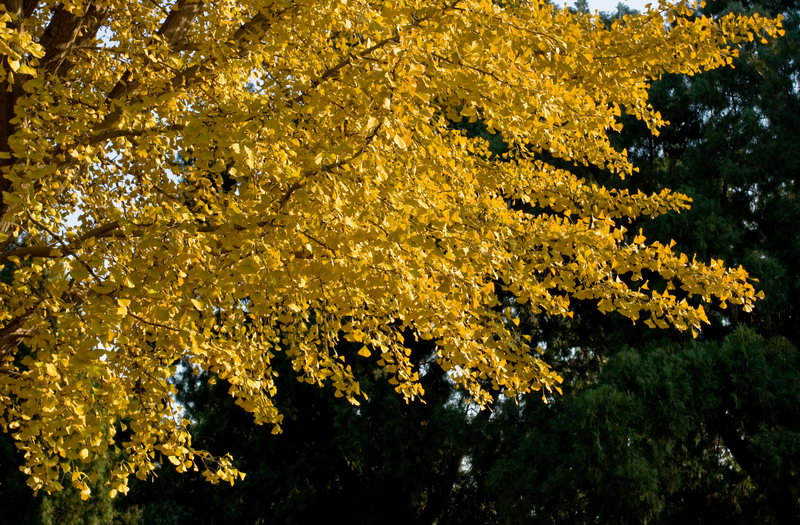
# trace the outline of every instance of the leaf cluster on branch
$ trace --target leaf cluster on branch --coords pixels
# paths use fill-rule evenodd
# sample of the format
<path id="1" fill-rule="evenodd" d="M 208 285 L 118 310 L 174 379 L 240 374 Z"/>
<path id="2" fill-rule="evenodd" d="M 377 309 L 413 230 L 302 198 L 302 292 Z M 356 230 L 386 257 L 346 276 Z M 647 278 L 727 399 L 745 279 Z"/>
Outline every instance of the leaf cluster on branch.
<path id="1" fill-rule="evenodd" d="M 642 15 L 625 16 L 605 27 L 599 18 L 535 2 L 503 5 L 487 0 L 414 1 L 410 0 L 243 0 L 154 2 L 5 0 L 0 19 L 0 163 L 0 261 L 10 277 L 0 284 L 0 422 L 25 453 L 24 470 L 33 489 L 57 490 L 69 482 L 89 497 L 88 461 L 115 450 L 108 490 L 125 493 L 130 474 L 145 479 L 164 461 L 182 471 L 199 468 L 212 483 L 242 477 L 229 460 L 194 448 L 171 379 L 183 365 L 226 379 L 236 402 L 279 432 L 282 417 L 273 402 L 276 373 L 270 362 L 278 352 L 288 357 L 299 380 L 329 386 L 355 404 L 364 398 L 351 366 L 336 350 L 340 338 L 362 345 L 358 358 L 371 360 L 407 400 L 424 394 L 406 340 L 433 340 L 438 361 L 451 379 L 484 406 L 496 395 L 557 390 L 560 378 L 516 329 L 515 311 L 498 302 L 498 289 L 541 315 L 569 316 L 577 299 L 651 325 L 697 331 L 707 319 L 701 303 L 715 299 L 750 309 L 756 295 L 745 271 L 712 259 L 708 265 L 627 230 L 630 219 L 685 209 L 689 199 L 669 191 L 652 194 L 603 188 L 550 161 L 592 166 L 625 177 L 636 171 L 626 154 L 609 143 L 624 113 L 640 119 L 655 133 L 664 122 L 647 100 L 648 84 L 668 72 L 692 74 L 731 63 L 739 43 L 778 35 L 781 21 L 753 15 L 697 16 L 689 4 L 662 4 Z M 458 120 L 481 121 L 510 147 L 498 160 L 485 142 L 453 127 Z M 664 290 L 648 286 L 649 275 L 667 279 Z"/>

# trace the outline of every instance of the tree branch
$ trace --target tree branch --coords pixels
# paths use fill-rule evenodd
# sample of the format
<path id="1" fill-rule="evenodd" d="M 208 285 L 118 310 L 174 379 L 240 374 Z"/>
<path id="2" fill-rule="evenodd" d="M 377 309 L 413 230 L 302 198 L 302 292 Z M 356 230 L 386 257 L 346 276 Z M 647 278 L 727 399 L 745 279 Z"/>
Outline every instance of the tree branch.
<path id="1" fill-rule="evenodd" d="M 178 51 L 186 45 L 183 38 L 191 20 L 195 17 L 203 3 L 196 0 L 179 0 L 157 33 L 164 36 L 171 51 Z M 240 26 L 232 36 L 232 42 L 241 43 L 250 35 L 257 31 L 267 31 L 275 21 L 287 12 L 297 7 L 292 5 L 274 13 L 271 18 L 259 12 L 248 21 Z M 185 88 L 203 73 L 212 69 L 213 61 L 206 61 L 189 67 L 178 73 L 171 79 L 168 85 L 170 90 Z M 110 102 L 118 100 L 131 93 L 140 85 L 139 81 L 133 77 L 131 70 L 127 70 L 108 95 L 107 100 Z M 95 131 L 102 131 L 110 129 L 118 122 L 122 115 L 121 110 L 115 109 L 109 113 L 97 127 Z"/>
<path id="2" fill-rule="evenodd" d="M 61 4 L 57 7 L 39 42 L 45 49 L 45 55 L 42 60 L 41 67 L 45 72 L 63 76 L 74 66 L 67 58 L 75 48 L 79 48 L 95 38 L 97 32 L 110 11 L 108 8 L 99 8 L 93 3 L 89 3 L 81 17 L 70 12 Z"/>
<path id="3" fill-rule="evenodd" d="M 201 11 L 203 4 L 202 0 L 178 0 L 157 32 L 165 41 L 170 49 L 173 50 L 180 45 L 184 43 L 186 34 L 192 21 Z"/>
<path id="4" fill-rule="evenodd" d="M 191 23 L 200 11 L 203 5 L 203 0 L 178 0 L 173 6 L 170 12 L 156 33 L 163 38 L 169 50 L 174 51 L 181 46 Z M 109 103 L 119 100 L 139 87 L 141 82 L 133 77 L 133 70 L 127 69 L 108 94 L 107 99 Z M 116 109 L 108 113 L 97 129 L 106 130 L 114 126 L 119 120 L 122 114 L 121 110 Z"/>
<path id="5" fill-rule="evenodd" d="M 339 71 L 348 66 L 356 59 L 364 59 L 374 52 L 390 43 L 399 43 L 401 32 L 407 29 L 420 27 L 423 23 L 432 19 L 439 11 L 414 19 L 412 23 L 397 32 L 394 36 L 383 39 L 355 54 L 351 54 L 347 56 L 334 65 L 327 69 L 318 77 L 311 82 L 305 92 L 292 99 L 291 103 L 299 103 L 308 92 L 316 88 L 327 80 L 333 78 Z M 443 12 L 448 9 L 452 9 L 462 0 L 456 0 L 451 3 L 444 6 L 441 11 Z"/>
<path id="6" fill-rule="evenodd" d="M 69 242 L 66 246 L 59 247 L 53 246 L 42 246 L 44 245 L 23 247 L 8 251 L 0 254 L 0 264 L 4 264 L 8 262 L 10 257 L 20 257 L 53 258 L 62 257 L 64 253 L 74 251 L 80 248 L 83 243 L 90 239 L 108 237 L 121 226 L 116 220 L 108 223 L 98 226 L 88 231 Z"/>

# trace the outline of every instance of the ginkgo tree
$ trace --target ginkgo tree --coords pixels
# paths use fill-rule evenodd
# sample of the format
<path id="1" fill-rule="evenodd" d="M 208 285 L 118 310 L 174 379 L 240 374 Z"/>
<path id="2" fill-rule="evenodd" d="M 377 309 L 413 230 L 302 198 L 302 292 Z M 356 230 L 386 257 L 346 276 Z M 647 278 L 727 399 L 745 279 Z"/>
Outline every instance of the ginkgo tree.
<path id="1" fill-rule="evenodd" d="M 626 177 L 637 170 L 610 142 L 624 112 L 645 121 L 655 134 L 664 121 L 647 103 L 648 84 L 667 72 L 694 73 L 731 63 L 739 42 L 779 35 L 781 21 L 754 16 L 697 17 L 689 4 L 663 4 L 606 26 L 596 17 L 541 3 L 480 0 L 155 0 L 5 0 L 0 9 L 0 189 L 0 265 L 0 423 L 20 447 L 31 488 L 52 491 L 71 483 L 89 497 L 88 463 L 98 455 L 114 458 L 108 491 L 125 493 L 130 474 L 145 479 L 163 462 L 182 470 L 199 469 L 212 483 L 240 478 L 229 457 L 195 449 L 170 380 L 180 367 L 195 367 L 227 382 L 239 405 L 279 432 L 281 417 L 273 403 L 276 376 L 270 362 L 279 352 L 291 361 L 299 380 L 326 386 L 355 404 L 365 398 L 337 341 L 359 343 L 358 359 L 370 360 L 407 400 L 423 395 L 406 343 L 410 339 L 435 341 L 436 357 L 455 383 L 483 406 L 499 393 L 510 396 L 556 389 L 560 379 L 516 329 L 515 309 L 497 298 L 499 292 L 540 315 L 569 317 L 574 300 L 588 301 L 651 326 L 697 331 L 707 319 L 701 303 L 716 300 L 750 309 L 757 295 L 744 269 L 699 261 L 628 230 L 632 219 L 686 209 L 689 198 L 666 190 L 655 194 L 605 188 L 579 177 L 564 166 L 590 166 Z M 490 154 L 486 142 L 456 129 L 460 120 L 480 121 L 510 147 L 501 159 Z"/>

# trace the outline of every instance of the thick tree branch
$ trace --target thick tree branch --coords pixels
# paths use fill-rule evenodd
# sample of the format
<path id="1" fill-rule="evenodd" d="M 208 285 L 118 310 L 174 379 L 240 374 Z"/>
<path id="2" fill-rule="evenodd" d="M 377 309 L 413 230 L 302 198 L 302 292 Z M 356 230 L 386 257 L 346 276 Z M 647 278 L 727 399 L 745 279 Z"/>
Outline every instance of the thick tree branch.
<path id="1" fill-rule="evenodd" d="M 31 16 L 35 10 L 39 2 L 38 0 L 23 0 L 23 18 L 27 18 Z"/>
<path id="2" fill-rule="evenodd" d="M 201 11 L 203 4 L 202 0 L 179 0 L 173 7 L 169 14 L 157 32 L 165 41 L 170 49 L 173 50 L 185 42 L 185 38 L 192 21 Z"/>
<path id="3" fill-rule="evenodd" d="M 73 64 L 68 60 L 69 54 L 75 49 L 94 39 L 99 29 L 109 12 L 108 9 L 99 9 L 94 3 L 90 3 L 81 17 L 70 12 L 62 5 L 57 6 L 49 23 L 39 41 L 46 51 L 41 66 L 45 72 L 63 76 L 71 69 Z"/>
<path id="4" fill-rule="evenodd" d="M 170 51 L 174 51 L 182 46 L 191 24 L 204 5 L 202 0 L 178 0 L 156 33 L 163 39 Z M 119 100 L 140 86 L 140 81 L 133 76 L 133 70 L 127 69 L 119 80 L 109 93 L 107 97 L 109 101 Z M 112 126 L 122 115 L 117 109 L 109 114 L 98 128 L 105 129 Z"/>
<path id="5" fill-rule="evenodd" d="M 196 16 L 204 3 L 193 0 L 178 0 L 173 9 L 157 33 L 164 37 L 171 51 L 178 51 L 186 45 L 184 37 L 192 21 Z M 272 24 L 287 12 L 296 8 L 292 5 L 273 13 L 272 17 L 268 17 L 262 12 L 257 13 L 247 22 L 241 25 L 232 36 L 232 41 L 239 44 L 255 33 L 268 31 Z M 189 67 L 177 73 L 168 84 L 170 90 L 184 89 L 190 85 L 205 72 L 212 71 L 215 60 L 208 60 Z M 109 102 L 119 100 L 130 94 L 140 86 L 140 82 L 134 77 L 132 70 L 127 70 L 116 84 L 107 97 Z M 121 110 L 115 109 L 109 113 L 97 127 L 97 131 L 104 131 L 114 127 L 122 116 Z"/>

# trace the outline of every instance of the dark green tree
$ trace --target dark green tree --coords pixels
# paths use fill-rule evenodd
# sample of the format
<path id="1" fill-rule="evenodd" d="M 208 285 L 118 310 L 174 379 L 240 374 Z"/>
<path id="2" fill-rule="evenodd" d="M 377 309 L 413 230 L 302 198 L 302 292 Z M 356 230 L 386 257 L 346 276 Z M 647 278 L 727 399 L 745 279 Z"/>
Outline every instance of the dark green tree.
<path id="1" fill-rule="evenodd" d="M 193 432 L 199 444 L 212 450 L 230 450 L 237 459 L 237 466 L 248 475 L 234 486 L 210 486 L 197 476 L 177 475 L 165 466 L 156 483 L 137 484 L 126 502 L 144 508 L 144 522 L 155 524 L 182 523 L 311 523 L 321 510 L 334 523 L 432 523 L 446 511 L 452 491 L 463 471 L 462 460 L 471 446 L 473 429 L 488 418 L 487 413 L 470 416 L 470 407 L 453 390 L 452 383 L 432 359 L 433 345 L 428 342 L 416 342 L 414 358 L 424 371 L 422 382 L 426 390 L 426 403 L 405 404 L 383 377 L 365 367 L 356 371 L 369 398 L 357 408 L 312 385 L 297 382 L 284 362 L 278 385 L 278 404 L 285 416 L 282 434 L 272 435 L 269 428 L 253 426 L 251 416 L 234 404 L 223 381 L 211 385 L 205 373 L 194 374 L 188 371 L 177 379 L 182 401 L 193 420 Z M 354 354 L 359 348 L 346 342 L 338 351 Z"/>
<path id="2" fill-rule="evenodd" d="M 800 237 L 795 229 L 800 220 L 798 116 L 800 112 L 798 5 L 792 1 L 741 5 L 714 2 L 712 14 L 745 9 L 784 14 L 787 36 L 767 46 L 753 44 L 744 49 L 734 71 L 718 71 L 694 78 L 675 76 L 665 78 L 651 89 L 653 103 L 672 124 L 657 138 L 649 136 L 630 121 L 619 139 L 643 167 L 635 183 L 654 191 L 670 186 L 694 197 L 692 211 L 630 226 L 633 232 L 642 226 L 649 238 L 676 239 L 683 250 L 744 265 L 756 276 L 767 297 L 752 314 L 717 305 L 711 312 L 714 323 L 697 341 L 640 327 L 632 328 L 614 318 L 583 314 L 569 323 L 532 320 L 552 359 L 558 363 L 572 390 L 549 406 L 532 403 L 502 406 L 486 436 L 506 435 L 502 445 L 480 448 L 472 460 L 475 491 L 463 500 L 465 517 L 484 510 L 482 522 L 584 523 L 609 522 L 796 523 L 800 518 L 800 414 L 796 385 L 800 385 L 798 303 Z M 547 324 L 559 327 L 554 331 L 540 331 Z M 596 172 L 585 175 L 603 180 L 604 174 Z"/>

